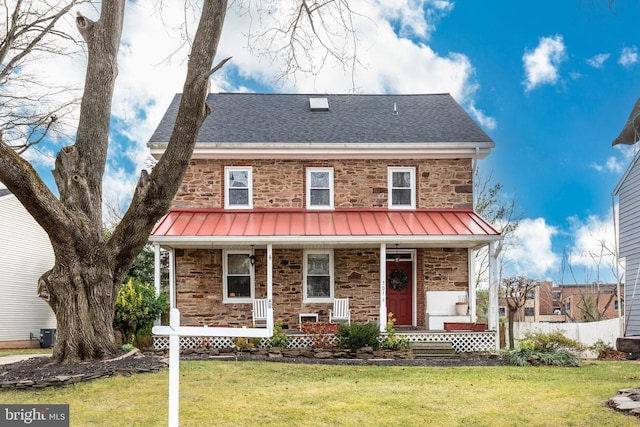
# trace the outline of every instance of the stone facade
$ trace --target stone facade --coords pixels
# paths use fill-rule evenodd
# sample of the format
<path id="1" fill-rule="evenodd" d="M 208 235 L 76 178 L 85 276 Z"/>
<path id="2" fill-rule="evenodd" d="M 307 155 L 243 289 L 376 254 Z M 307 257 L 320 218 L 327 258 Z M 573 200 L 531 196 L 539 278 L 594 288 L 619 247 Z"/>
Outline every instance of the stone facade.
<path id="1" fill-rule="evenodd" d="M 174 207 L 196 207 L 219 208 L 224 206 L 224 166 L 251 166 L 253 173 L 253 208 L 305 208 L 306 188 L 306 167 L 334 167 L 334 202 L 336 208 L 387 208 L 387 171 L 388 167 L 416 167 L 417 208 L 471 208 L 473 203 L 472 188 L 472 168 L 470 159 L 390 160 L 342 160 L 312 161 L 290 160 L 232 160 L 195 159 L 191 161 L 180 188 L 174 200 Z"/>
<path id="2" fill-rule="evenodd" d="M 177 304 L 181 311 L 182 323 L 186 325 L 231 326 L 251 326 L 251 303 L 224 303 L 222 284 L 222 250 L 189 249 L 176 251 L 176 262 Z M 365 249 L 334 249 L 334 297 L 349 298 L 352 322 L 379 322 L 380 292 L 380 261 L 378 248 Z M 302 293 L 303 249 L 273 249 L 273 299 L 274 317 L 282 320 L 286 328 L 296 329 L 298 324 L 298 314 L 304 312 L 318 313 L 320 321 L 328 322 L 328 310 L 333 306 L 329 303 L 304 303 Z M 416 282 L 416 315 L 418 328 L 425 328 L 425 291 L 430 290 L 455 290 L 466 289 L 466 276 L 468 272 L 468 251 L 464 249 L 419 249 L 416 258 L 416 277 L 423 279 Z M 255 298 L 266 298 L 266 250 L 256 250 L 255 279 Z"/>
<path id="3" fill-rule="evenodd" d="M 472 167 L 470 159 L 388 160 L 287 160 L 193 159 L 173 203 L 177 207 L 224 208 L 224 166 L 252 166 L 253 208 L 281 208 L 298 209 L 306 207 L 306 167 L 334 167 L 334 204 L 336 208 L 386 208 L 388 203 L 388 167 L 414 167 L 417 191 L 416 200 L 417 208 L 472 208 Z M 176 299 L 185 325 L 234 326 L 251 326 L 252 303 L 229 303 L 223 301 L 222 249 L 183 249 L 176 251 Z M 380 322 L 380 247 L 352 249 L 334 249 L 334 298 L 349 298 L 352 322 Z M 425 291 L 430 290 L 463 290 L 468 287 L 468 249 L 435 248 L 415 250 L 415 308 L 418 328 L 425 327 Z M 274 317 L 282 320 L 286 328 L 297 329 L 298 313 L 309 312 L 318 313 L 320 321 L 328 321 L 328 311 L 333 305 L 329 303 L 303 303 L 303 249 L 273 248 L 273 299 Z M 266 249 L 255 249 L 254 298 L 265 298 L 267 277 L 266 264 Z"/>

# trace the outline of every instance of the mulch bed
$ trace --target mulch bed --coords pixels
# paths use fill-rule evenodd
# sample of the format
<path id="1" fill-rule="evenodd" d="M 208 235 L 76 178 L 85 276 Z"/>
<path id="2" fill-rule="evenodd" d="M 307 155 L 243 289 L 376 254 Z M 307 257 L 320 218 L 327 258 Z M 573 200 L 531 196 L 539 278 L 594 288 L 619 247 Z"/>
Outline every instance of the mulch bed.
<path id="1" fill-rule="evenodd" d="M 51 364 L 51 358 L 46 356 L 33 358 L 5 365 L 0 366 L 0 389 L 14 389 L 41 388 L 53 386 L 57 387 L 117 375 L 130 375 L 134 373 L 156 372 L 167 366 L 162 357 L 141 354 L 136 350 L 120 357 L 103 361 L 89 361 L 65 364 Z"/>

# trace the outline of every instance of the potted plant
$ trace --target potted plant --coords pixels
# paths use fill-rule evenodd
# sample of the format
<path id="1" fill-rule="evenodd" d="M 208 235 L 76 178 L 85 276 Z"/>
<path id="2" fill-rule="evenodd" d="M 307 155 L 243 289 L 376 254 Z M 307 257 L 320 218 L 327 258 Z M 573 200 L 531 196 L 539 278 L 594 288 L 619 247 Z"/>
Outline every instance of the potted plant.
<path id="1" fill-rule="evenodd" d="M 462 316 L 467 314 L 468 308 L 468 302 L 466 301 L 457 301 L 455 309 L 456 309 L 456 313 L 458 316 Z"/>

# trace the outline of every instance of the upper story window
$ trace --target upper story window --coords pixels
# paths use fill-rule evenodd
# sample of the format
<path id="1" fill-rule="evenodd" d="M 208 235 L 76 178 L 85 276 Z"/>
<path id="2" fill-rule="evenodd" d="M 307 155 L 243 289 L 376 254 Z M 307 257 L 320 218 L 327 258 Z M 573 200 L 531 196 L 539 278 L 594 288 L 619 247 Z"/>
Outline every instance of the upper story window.
<path id="1" fill-rule="evenodd" d="M 416 206 L 416 191 L 415 168 L 411 167 L 390 167 L 388 170 L 388 192 L 389 208 L 405 208 L 414 209 Z"/>
<path id="2" fill-rule="evenodd" d="M 307 200 L 307 208 L 333 208 L 334 206 L 333 168 L 307 168 L 306 172 L 307 192 L 306 196 Z"/>
<path id="3" fill-rule="evenodd" d="M 304 253 L 304 287 L 303 302 L 328 302 L 332 300 L 333 296 L 333 285 L 334 281 L 333 272 L 333 251 L 329 250 L 306 250 Z"/>
<path id="4" fill-rule="evenodd" d="M 225 167 L 225 208 L 252 208 L 252 167 Z"/>
<path id="5" fill-rule="evenodd" d="M 253 269 L 251 263 L 251 251 L 223 251 L 223 302 L 251 302 L 254 294 L 254 280 Z"/>

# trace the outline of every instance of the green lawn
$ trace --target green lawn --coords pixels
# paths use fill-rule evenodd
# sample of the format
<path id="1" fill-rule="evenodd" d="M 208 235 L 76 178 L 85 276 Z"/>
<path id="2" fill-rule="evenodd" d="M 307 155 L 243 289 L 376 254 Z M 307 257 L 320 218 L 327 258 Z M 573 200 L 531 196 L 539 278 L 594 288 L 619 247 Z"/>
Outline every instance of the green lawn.
<path id="1" fill-rule="evenodd" d="M 180 426 L 492 426 L 639 426 L 638 419 L 606 409 L 605 402 L 621 388 L 640 386 L 640 361 L 608 362 L 585 361 L 582 368 L 527 367 L 402 367 L 313 365 L 260 362 L 207 362 L 182 361 L 180 375 Z M 63 388 L 21 392 L 1 392 L 1 403 L 69 403 L 72 426 L 158 426 L 167 424 L 168 369 L 158 373 L 116 377 Z"/>

